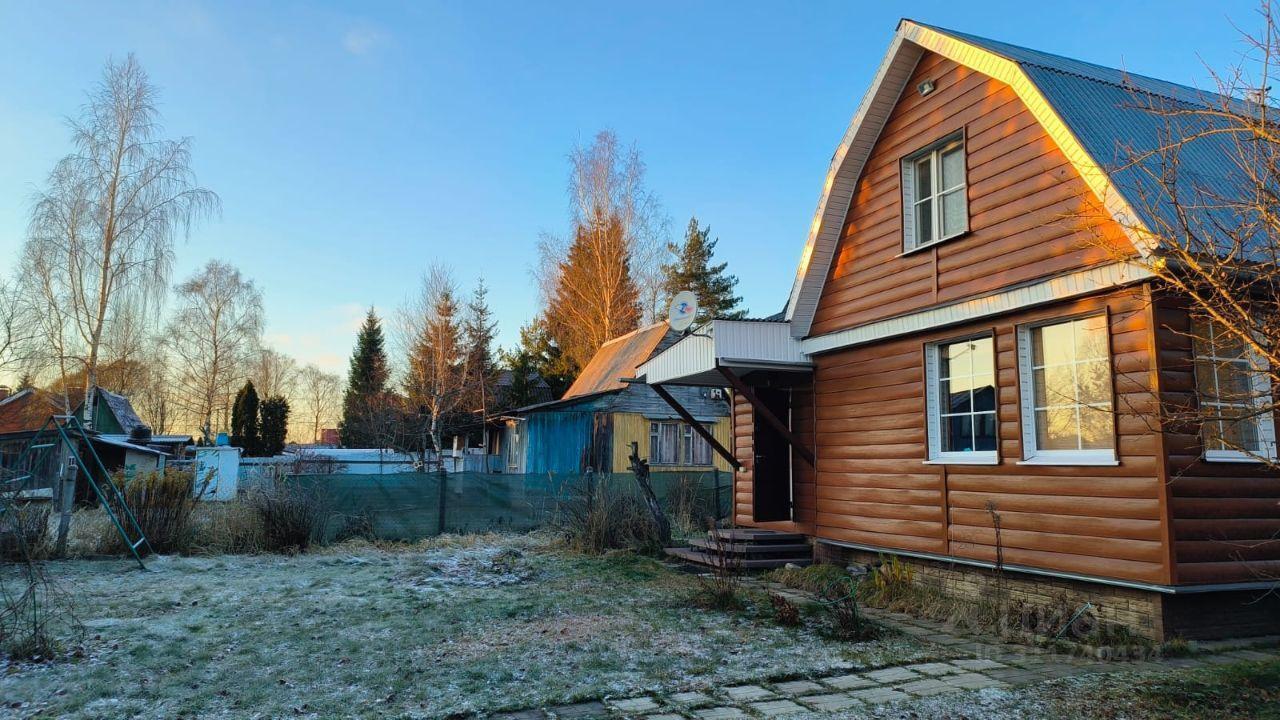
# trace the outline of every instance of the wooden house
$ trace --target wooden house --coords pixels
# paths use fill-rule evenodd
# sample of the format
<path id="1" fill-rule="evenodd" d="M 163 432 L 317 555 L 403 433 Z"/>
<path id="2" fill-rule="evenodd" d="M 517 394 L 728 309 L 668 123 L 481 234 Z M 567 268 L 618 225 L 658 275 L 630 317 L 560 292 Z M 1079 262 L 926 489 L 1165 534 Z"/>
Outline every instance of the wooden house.
<path id="1" fill-rule="evenodd" d="M 785 311 L 771 321 L 713 321 L 646 361 L 637 372 L 648 384 L 667 387 L 727 383 L 733 387 L 736 525 L 803 533 L 812 539 L 817 559 L 870 561 L 891 554 L 916 567 L 916 580 L 971 597 L 984 593 L 997 564 L 1022 597 L 1078 607 L 1157 639 L 1275 632 L 1280 623 L 1280 478 L 1273 469 L 1197 435 L 1163 432 L 1150 419 L 1161 401 L 1197 391 L 1184 305 L 1158 289 L 1137 259 L 1154 253 L 1132 182 L 1113 167 L 1123 147 L 1151 147 L 1161 126 L 1133 102 L 1136 92 L 1182 104 L 1205 102 L 1192 88 L 904 20 L 832 159 Z M 1274 418 L 1263 412 L 1242 432 L 1256 453 L 1275 458 Z"/>
<path id="2" fill-rule="evenodd" d="M 682 387 L 671 389 L 681 407 L 689 412 L 685 420 L 661 397 L 664 392 L 643 384 L 626 382 L 634 377 L 637 366 L 679 338 L 661 322 L 605 342 L 562 398 L 503 413 L 502 457 L 507 473 L 578 475 L 590 468 L 597 473 L 627 472 L 630 443 L 637 442 L 640 456 L 648 459 L 654 472 L 729 470 L 729 463 L 714 451 L 712 439 L 727 447 L 731 430 L 728 400 L 722 387 Z"/>

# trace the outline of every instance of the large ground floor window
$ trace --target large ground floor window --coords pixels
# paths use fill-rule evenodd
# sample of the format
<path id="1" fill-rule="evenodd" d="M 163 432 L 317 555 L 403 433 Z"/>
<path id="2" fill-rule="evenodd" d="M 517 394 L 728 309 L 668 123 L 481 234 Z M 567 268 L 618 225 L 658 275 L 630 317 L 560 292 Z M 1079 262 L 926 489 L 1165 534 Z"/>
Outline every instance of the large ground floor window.
<path id="1" fill-rule="evenodd" d="M 1026 461 L 1085 464 L 1098 463 L 1116 463 L 1111 362 L 1106 314 L 1019 328 L 1020 376 L 1022 387 L 1024 457 Z"/>
<path id="2" fill-rule="evenodd" d="M 997 433 L 995 363 L 992 337 L 983 337 L 928 345 L 926 357 L 929 457 L 933 461 L 965 463 L 995 462 L 997 458 Z"/>
<path id="3" fill-rule="evenodd" d="M 1195 357 L 1195 376 L 1200 405 L 1205 458 L 1209 460 L 1247 460 L 1262 461 L 1276 457 L 1271 384 L 1265 361 L 1247 349 L 1241 339 L 1213 322 L 1194 322 L 1192 332 Z"/>

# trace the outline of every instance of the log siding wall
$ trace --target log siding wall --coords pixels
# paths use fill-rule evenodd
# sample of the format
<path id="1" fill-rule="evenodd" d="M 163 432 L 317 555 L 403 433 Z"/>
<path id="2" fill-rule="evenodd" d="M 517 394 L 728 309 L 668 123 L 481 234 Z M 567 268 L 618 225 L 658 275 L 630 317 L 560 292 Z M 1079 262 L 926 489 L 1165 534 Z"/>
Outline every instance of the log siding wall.
<path id="1" fill-rule="evenodd" d="M 1157 473 L 1159 443 L 1141 415 L 1154 406 L 1149 361 L 1149 323 L 1141 289 L 1121 291 L 982 322 L 879 343 L 816 357 L 817 462 L 815 536 L 889 549 L 904 549 L 993 562 L 997 554 L 991 506 L 1001 518 L 1004 562 L 1066 572 L 1151 583 L 1169 583 L 1171 570 L 1164 537 L 1162 486 Z M 1118 466 L 1047 466 L 1018 464 L 1023 456 L 1016 332 L 1018 325 L 1106 312 L 1113 351 L 1113 379 L 1118 408 L 1117 437 Z M 993 465 L 927 465 L 924 345 L 985 333 L 995 336 L 1000 463 Z"/>
<path id="2" fill-rule="evenodd" d="M 1129 246 L 1118 226 L 1102 218 L 1104 213 L 1077 172 L 1008 86 L 929 52 L 921 60 L 871 154 L 856 187 L 839 246 L 820 298 L 811 332 L 819 335 L 939 304 L 984 294 L 1008 285 L 1067 272 L 1109 258 L 1098 240 Z M 956 131 L 964 131 L 970 233 L 903 256 L 900 159 Z M 913 89 L 924 79 L 933 79 L 937 89 L 923 98 Z"/>
<path id="3" fill-rule="evenodd" d="M 1169 507 L 1177 581 L 1183 583 L 1247 582 L 1280 578 L 1280 472 L 1255 463 L 1204 462 L 1198 426 L 1168 427 L 1163 438 L 1168 449 Z M 1157 297 L 1154 311 L 1161 397 L 1176 416 L 1195 404 L 1192 343 L 1189 336 L 1190 318 L 1182 303 L 1168 297 Z"/>

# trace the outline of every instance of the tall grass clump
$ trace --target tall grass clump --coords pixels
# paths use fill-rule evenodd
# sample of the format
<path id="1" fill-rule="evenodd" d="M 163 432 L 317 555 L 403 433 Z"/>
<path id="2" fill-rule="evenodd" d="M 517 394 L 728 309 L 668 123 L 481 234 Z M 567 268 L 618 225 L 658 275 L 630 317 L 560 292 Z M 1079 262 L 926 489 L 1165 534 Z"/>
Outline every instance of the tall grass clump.
<path id="1" fill-rule="evenodd" d="M 554 530 L 560 534 L 571 549 L 588 554 L 598 554 L 613 550 L 629 550 L 643 554 L 655 554 L 662 549 L 660 535 L 647 508 L 641 498 L 588 476 L 580 484 L 564 493 L 564 499 L 558 503 L 551 524 Z"/>

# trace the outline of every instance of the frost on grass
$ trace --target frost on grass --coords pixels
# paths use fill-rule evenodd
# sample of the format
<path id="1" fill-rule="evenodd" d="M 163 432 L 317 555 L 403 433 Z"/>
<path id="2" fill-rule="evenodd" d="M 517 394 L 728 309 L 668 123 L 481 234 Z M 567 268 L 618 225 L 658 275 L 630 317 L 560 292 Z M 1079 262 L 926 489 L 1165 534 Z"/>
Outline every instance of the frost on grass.
<path id="1" fill-rule="evenodd" d="M 699 610 L 688 602 L 697 580 L 647 559 L 627 555 L 588 557 L 563 552 L 544 535 L 489 535 L 383 548 L 352 542 L 295 557 L 267 555 L 152 559 L 150 572 L 137 572 L 121 561 L 66 561 L 53 569 L 80 599 L 80 613 L 89 629 L 84 658 L 38 667 L 0 667 L 6 698 L 20 705 L 12 714 L 79 718 L 120 716 L 229 718 L 257 714 L 270 717 L 391 716 L 436 718 L 463 712 L 483 713 L 602 697 L 706 688 L 731 683 L 912 661 L 937 654 L 902 636 L 857 645 L 833 641 L 806 629 L 784 628 L 742 615 Z"/>

